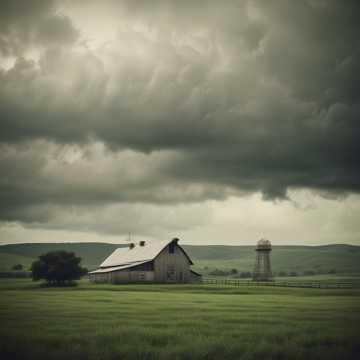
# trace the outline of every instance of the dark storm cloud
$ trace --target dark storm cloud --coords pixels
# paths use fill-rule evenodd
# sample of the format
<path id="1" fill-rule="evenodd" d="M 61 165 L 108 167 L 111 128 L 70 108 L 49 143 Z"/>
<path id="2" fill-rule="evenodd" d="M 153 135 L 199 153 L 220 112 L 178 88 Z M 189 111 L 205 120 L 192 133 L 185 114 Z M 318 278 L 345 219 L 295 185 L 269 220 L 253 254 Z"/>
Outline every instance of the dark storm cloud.
<path id="1" fill-rule="evenodd" d="M 37 207 L 43 204 L 77 205 L 81 206 L 122 202 L 172 203 L 225 198 L 229 193 L 261 191 L 267 199 L 285 198 L 288 188 L 310 188 L 333 193 L 360 192 L 360 173 L 358 161 L 360 129 L 360 41 L 357 33 L 359 2 L 322 1 L 210 2 L 205 6 L 199 2 L 158 2 L 150 6 L 148 2 L 91 2 L 76 5 L 100 15 L 100 8 L 108 7 L 108 14 L 115 13 L 117 22 L 116 37 L 95 48 L 87 46 L 86 34 L 81 33 L 85 40 L 73 45 L 79 34 L 75 18 L 71 17 L 71 1 L 66 15 L 57 12 L 55 3 L 29 1 L 29 13 L 22 22 L 13 15 L 20 11 L 20 2 L 2 12 L 0 47 L 3 54 L 19 55 L 11 68 L 0 72 L 0 90 L 1 140 L 6 148 L 0 160 L 2 171 L 6 176 L 1 179 L 1 217 L 7 220 L 46 221 L 46 211 Z M 44 156 L 67 144 L 89 148 L 94 141 L 102 143 L 107 147 L 96 160 L 83 158 L 74 166 L 63 167 L 55 156 Z M 39 61 L 26 57 L 26 49 L 39 45 Z M 97 176 L 85 177 L 100 168 L 103 172 Z M 35 144 L 25 152 L 22 143 Z M 139 152 L 124 156 L 127 149 Z M 45 139 L 40 148 L 34 142 Z M 128 173 L 139 168 L 144 170 L 139 173 Z"/>
<path id="2" fill-rule="evenodd" d="M 25 223 L 46 223 L 55 217 L 60 218 L 59 213 L 63 215 L 68 211 L 77 213 L 82 212 L 87 214 L 88 219 L 92 211 L 101 212 L 101 207 L 111 206 L 119 212 L 123 210 L 122 217 L 128 217 L 121 207 L 113 206 L 119 203 L 135 203 L 164 205 L 170 204 L 199 202 L 206 198 L 213 199 L 224 199 L 226 192 L 231 193 L 222 186 L 197 184 L 193 182 L 179 180 L 168 171 L 169 165 L 179 157 L 171 152 L 160 152 L 147 155 L 127 151 L 116 153 L 106 151 L 102 145 L 96 144 L 81 147 L 74 145 L 67 146 L 51 144 L 41 141 L 16 145 L 0 145 L 0 166 L 2 173 L 0 180 L 0 197 L 1 201 L 0 212 L 0 218 L 4 221 L 21 221 Z"/>

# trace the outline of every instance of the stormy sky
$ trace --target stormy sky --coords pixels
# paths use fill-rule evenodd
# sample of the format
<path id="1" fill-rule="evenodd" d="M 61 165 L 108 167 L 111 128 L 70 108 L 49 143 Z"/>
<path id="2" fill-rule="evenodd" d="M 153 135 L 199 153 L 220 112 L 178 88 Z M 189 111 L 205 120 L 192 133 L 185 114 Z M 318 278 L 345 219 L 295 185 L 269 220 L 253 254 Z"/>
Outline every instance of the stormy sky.
<path id="1" fill-rule="evenodd" d="M 0 243 L 25 242 L 94 241 L 125 242 L 130 231 L 133 239 L 166 239 L 177 236 L 186 244 L 253 244 L 261 237 L 269 238 L 274 244 L 295 244 L 360 243 L 360 122 L 360 70 L 359 1 L 322 0 L 212 1 L 97 1 L 1 0 L 0 9 Z"/>

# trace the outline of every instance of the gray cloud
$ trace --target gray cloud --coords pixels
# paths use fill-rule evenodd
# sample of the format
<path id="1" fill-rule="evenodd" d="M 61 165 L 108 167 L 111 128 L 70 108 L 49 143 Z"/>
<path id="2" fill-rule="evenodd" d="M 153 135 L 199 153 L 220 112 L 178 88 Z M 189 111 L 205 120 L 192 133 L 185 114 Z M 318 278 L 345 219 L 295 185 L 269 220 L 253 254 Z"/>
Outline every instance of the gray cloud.
<path id="1" fill-rule="evenodd" d="M 102 207 L 108 206 L 112 209 L 121 209 L 120 203 L 128 204 L 130 211 L 132 208 L 131 203 L 142 203 L 146 210 L 151 204 L 166 205 L 181 203 L 190 203 L 199 202 L 205 199 L 223 199 L 226 195 L 234 194 L 236 191 L 212 184 L 183 181 L 171 173 L 169 164 L 177 161 L 178 155 L 171 152 L 158 152 L 147 155 L 131 151 L 109 152 L 100 143 L 87 146 L 67 145 L 57 145 L 42 141 L 16 145 L 0 145 L 0 165 L 3 175 L 0 180 L 0 218 L 5 221 L 19 221 L 29 224 L 34 223 L 43 224 L 50 222 L 55 226 L 60 214 L 66 215 L 67 209 L 77 209 L 89 214 L 84 218 L 89 218 L 92 211 L 98 213 Z M 156 213 L 161 210 L 151 210 Z"/>
<path id="2" fill-rule="evenodd" d="M 68 45 L 73 43 L 79 36 L 79 32 L 74 27 L 69 17 L 63 15 L 57 12 L 54 1 L 48 0 L 33 0 L 29 1 L 13 0 L 5 0 L 0 2 L 0 56 L 22 56 L 28 51 L 37 48 L 53 44 L 62 45 Z"/>
<path id="3" fill-rule="evenodd" d="M 148 2 L 60 2 L 54 3 L 29 1 L 27 16 L 21 21 L 16 18 L 20 3 L 4 8 L 0 47 L 2 54 L 16 56 L 14 66 L 0 71 L 0 103 L 1 127 L 0 140 L 3 144 L 0 165 L 6 176 L 1 179 L 1 218 L 8 221 L 46 222 L 46 206 L 103 206 L 116 203 L 160 203 L 197 202 L 209 199 L 223 199 L 229 195 L 261 191 L 267 199 L 286 198 L 289 188 L 312 188 L 322 193 L 341 194 L 360 191 L 360 172 L 357 157 L 359 151 L 360 41 L 357 34 L 359 2 L 316 1 L 210 2 L 205 6 L 192 2 L 158 2 L 149 6 Z M 114 23 L 113 36 L 92 46 L 80 13 L 84 10 L 96 34 L 107 21 Z M 74 163 L 64 165 L 55 153 L 67 147 L 77 149 L 82 156 Z M 33 46 L 38 47 L 38 59 L 33 59 L 25 52 Z"/>

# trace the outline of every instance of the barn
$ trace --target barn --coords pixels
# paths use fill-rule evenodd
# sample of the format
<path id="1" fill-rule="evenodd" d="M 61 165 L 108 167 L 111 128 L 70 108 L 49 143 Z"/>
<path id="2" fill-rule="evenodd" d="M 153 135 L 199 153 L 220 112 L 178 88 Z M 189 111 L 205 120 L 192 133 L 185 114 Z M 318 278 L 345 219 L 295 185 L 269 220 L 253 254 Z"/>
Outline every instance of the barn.
<path id="1" fill-rule="evenodd" d="M 118 248 L 107 258 L 103 262 L 98 269 L 89 273 L 90 281 L 94 282 L 117 283 L 147 282 L 170 283 L 182 283 L 195 282 L 201 280 L 201 275 L 190 269 L 193 262 L 183 248 L 178 243 L 179 240 L 176 238 L 172 240 L 163 242 L 151 242 L 140 241 L 138 244 L 132 243 L 127 247 Z"/>

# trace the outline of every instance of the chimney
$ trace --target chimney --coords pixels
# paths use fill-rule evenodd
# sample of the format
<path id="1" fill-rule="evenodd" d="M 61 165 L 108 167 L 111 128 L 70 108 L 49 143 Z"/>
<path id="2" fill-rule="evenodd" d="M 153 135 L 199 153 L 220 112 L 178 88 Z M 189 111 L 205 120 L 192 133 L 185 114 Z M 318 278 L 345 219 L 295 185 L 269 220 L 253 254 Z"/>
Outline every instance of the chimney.
<path id="1" fill-rule="evenodd" d="M 139 245 L 143 247 L 145 246 L 145 240 L 144 242 L 143 240 L 139 242 Z"/>
<path id="2" fill-rule="evenodd" d="M 172 242 L 173 241 L 176 245 L 178 243 L 179 239 L 177 238 L 173 238 Z"/>
<path id="3" fill-rule="evenodd" d="M 129 245 L 129 249 L 133 249 L 135 247 L 135 243 L 130 243 Z"/>

